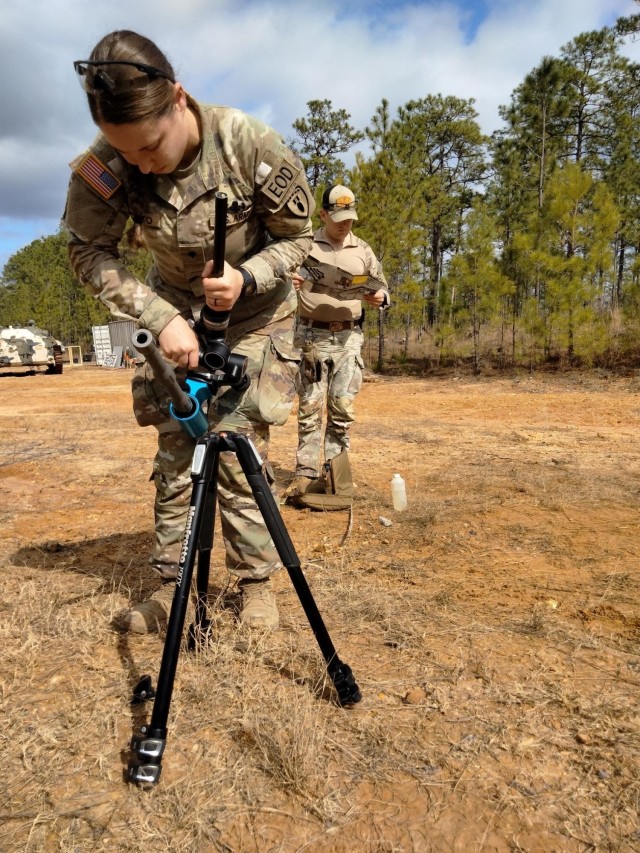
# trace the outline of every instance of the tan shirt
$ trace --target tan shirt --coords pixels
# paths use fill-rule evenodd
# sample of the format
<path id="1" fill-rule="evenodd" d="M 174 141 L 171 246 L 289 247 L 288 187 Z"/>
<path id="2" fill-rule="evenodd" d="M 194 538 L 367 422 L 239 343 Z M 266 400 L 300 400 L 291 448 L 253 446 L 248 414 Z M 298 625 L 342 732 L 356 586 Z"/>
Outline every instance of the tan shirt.
<path id="1" fill-rule="evenodd" d="M 323 226 L 314 233 L 310 257 L 318 261 L 338 267 L 354 275 L 368 274 L 384 282 L 384 290 L 388 293 L 382 266 L 367 243 L 351 232 L 347 236 L 341 248 L 335 248 L 327 238 Z M 301 317 L 327 322 L 342 320 L 359 320 L 363 306 L 361 299 L 341 300 L 329 295 L 323 287 L 307 279 L 302 285 L 298 293 L 298 312 Z"/>

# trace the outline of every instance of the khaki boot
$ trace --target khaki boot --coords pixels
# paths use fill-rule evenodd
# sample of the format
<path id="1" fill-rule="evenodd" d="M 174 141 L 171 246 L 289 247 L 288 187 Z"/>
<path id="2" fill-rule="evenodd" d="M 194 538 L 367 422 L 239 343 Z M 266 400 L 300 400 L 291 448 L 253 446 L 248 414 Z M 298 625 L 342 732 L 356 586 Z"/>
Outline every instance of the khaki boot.
<path id="1" fill-rule="evenodd" d="M 313 483 L 317 482 L 317 479 L 302 475 L 296 475 L 284 492 L 284 498 L 287 499 L 299 496 L 305 493 Z"/>
<path id="2" fill-rule="evenodd" d="M 251 628 L 262 629 L 277 629 L 279 624 L 279 616 L 271 581 L 267 579 L 261 580 L 243 579 L 239 583 L 242 599 L 242 609 L 240 615 L 240 623 Z"/>
<path id="3" fill-rule="evenodd" d="M 165 583 L 152 594 L 149 599 L 135 606 L 115 620 L 117 626 L 125 631 L 141 634 L 158 631 L 166 625 L 169 615 L 175 590 L 175 582 L 171 581 Z"/>

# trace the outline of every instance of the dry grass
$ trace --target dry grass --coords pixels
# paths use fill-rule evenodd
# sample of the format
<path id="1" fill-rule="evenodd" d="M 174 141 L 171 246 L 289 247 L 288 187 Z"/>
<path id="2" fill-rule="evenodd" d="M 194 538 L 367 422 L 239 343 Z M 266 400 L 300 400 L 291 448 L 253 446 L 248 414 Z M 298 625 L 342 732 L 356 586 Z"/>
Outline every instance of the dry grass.
<path id="1" fill-rule="evenodd" d="M 580 408 L 572 408 L 573 388 L 542 387 L 535 413 L 520 390 L 506 383 L 475 386 L 377 384 L 363 391 L 352 461 L 360 492 L 346 540 L 347 514 L 283 511 L 311 588 L 341 658 L 352 666 L 364 699 L 354 710 L 337 708 L 320 653 L 286 573 L 276 578 L 282 630 L 264 637 L 238 628 L 224 571 L 213 569 L 215 628 L 210 645 L 180 656 L 160 785 L 147 792 L 124 783 L 130 736 L 148 719 L 150 707 L 130 705 L 132 689 L 144 672 L 157 676 L 163 638 L 121 636 L 110 627 L 116 612 L 145 596 L 154 583 L 145 567 L 150 535 L 148 515 L 131 510 L 150 501 L 144 466 L 150 438 L 129 425 L 126 389 L 113 374 L 104 391 L 113 416 L 108 426 L 82 407 L 86 386 L 74 378 L 66 398 L 76 409 L 81 433 L 73 454 L 68 432 L 59 454 L 47 442 L 56 407 L 21 435 L 0 439 L 6 501 L 0 603 L 0 851 L 120 851 L 159 850 L 296 853 L 326 851 L 631 851 L 640 849 L 640 724 L 637 699 L 640 680 L 637 517 L 638 461 L 624 433 L 634 423 L 635 404 L 621 386 L 616 404 L 620 435 L 604 423 L 612 404 L 599 386 L 588 388 Z M 388 505 L 389 456 L 408 481 L 409 509 L 396 516 Z M 274 443 L 274 460 L 286 471 L 293 441 L 290 424 Z M 107 441 L 114 427 L 132 435 L 126 454 Z M 62 482 L 70 485 L 66 503 L 55 497 Z M 133 464 L 139 476 L 121 484 Z"/>

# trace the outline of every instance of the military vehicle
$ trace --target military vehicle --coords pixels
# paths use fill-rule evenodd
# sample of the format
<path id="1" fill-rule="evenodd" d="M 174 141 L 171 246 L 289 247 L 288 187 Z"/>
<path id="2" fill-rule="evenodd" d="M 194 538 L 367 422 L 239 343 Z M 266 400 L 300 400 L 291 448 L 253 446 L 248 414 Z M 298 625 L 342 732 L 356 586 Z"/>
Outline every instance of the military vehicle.
<path id="1" fill-rule="evenodd" d="M 38 327 L 34 321 L 28 321 L 24 327 L 6 327 L 0 328 L 0 373 L 15 372 L 29 372 L 62 373 L 63 367 L 63 354 L 64 348 L 61 342 L 52 337 L 49 332 Z"/>

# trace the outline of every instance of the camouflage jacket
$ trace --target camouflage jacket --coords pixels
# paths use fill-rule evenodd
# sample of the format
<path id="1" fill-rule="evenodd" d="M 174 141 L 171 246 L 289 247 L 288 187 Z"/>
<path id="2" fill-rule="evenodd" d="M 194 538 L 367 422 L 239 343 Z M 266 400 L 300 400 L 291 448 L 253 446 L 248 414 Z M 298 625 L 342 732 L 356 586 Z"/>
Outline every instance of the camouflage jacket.
<path id="1" fill-rule="evenodd" d="M 311 246 L 314 202 L 300 161 L 284 144 L 279 133 L 237 109 L 202 105 L 189 98 L 189 105 L 199 113 L 203 135 L 202 153 L 198 167 L 182 196 L 169 175 L 144 175 L 128 164 L 99 134 L 89 150 L 71 164 L 72 170 L 63 220 L 70 234 L 69 255 L 75 273 L 117 318 L 132 319 L 156 335 L 178 314 L 197 317 L 204 302 L 201 275 L 204 264 L 213 254 L 214 199 L 217 191 L 228 194 L 225 259 L 234 267 L 245 267 L 256 279 L 255 293 L 243 294 L 231 311 L 228 339 L 263 327 L 295 312 L 296 298 L 289 277 L 305 258 Z M 118 246 L 130 218 L 139 223 L 154 262 L 143 284 L 120 262 Z"/>

